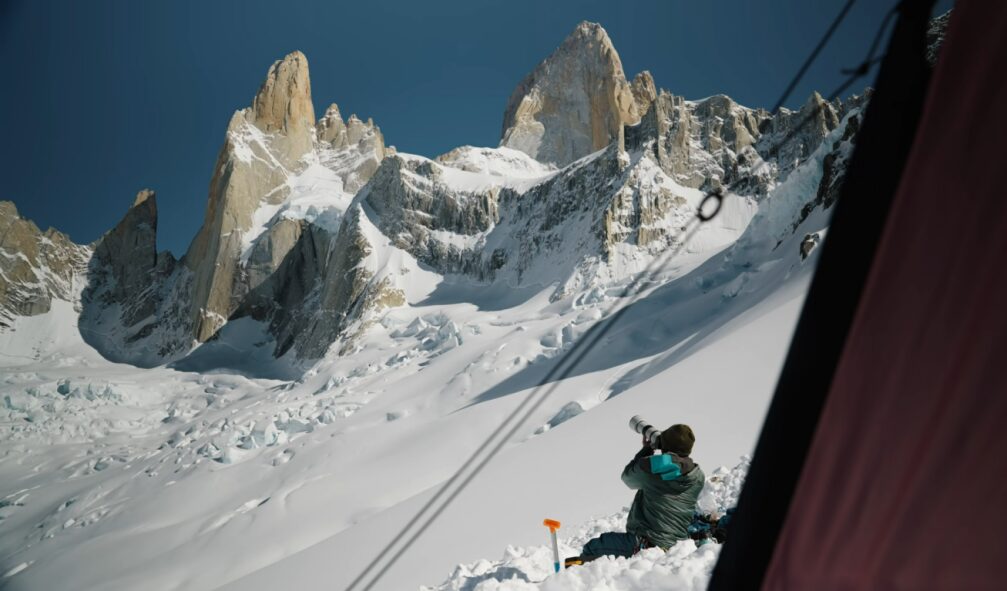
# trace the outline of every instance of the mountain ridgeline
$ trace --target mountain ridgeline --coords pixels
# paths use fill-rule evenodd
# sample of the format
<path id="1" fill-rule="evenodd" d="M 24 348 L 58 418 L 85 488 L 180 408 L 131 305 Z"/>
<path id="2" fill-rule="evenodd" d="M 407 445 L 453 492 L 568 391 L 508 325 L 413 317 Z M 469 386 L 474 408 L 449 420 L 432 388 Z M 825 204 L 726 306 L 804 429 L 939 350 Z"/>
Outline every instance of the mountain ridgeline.
<path id="1" fill-rule="evenodd" d="M 437 284 L 550 288 L 551 301 L 584 298 L 631 278 L 673 243 L 707 190 L 730 186 L 729 199 L 743 204 L 688 249 L 695 253 L 725 248 L 781 184 L 816 153 L 824 157 L 793 216 L 778 225 L 777 243 L 795 230 L 812 211 L 832 206 L 867 97 L 828 101 L 814 93 L 798 111 L 745 108 L 722 94 L 693 102 L 659 89 L 646 70 L 629 79 L 604 28 L 584 21 L 517 86 L 506 105 L 498 148 L 462 147 L 434 159 L 395 152 L 373 121 L 343 117 L 335 103 L 316 121 L 307 58 L 297 51 L 272 64 L 250 106 L 233 114 L 215 165 L 202 225 L 182 259 L 156 250 L 157 206 L 154 191 L 142 190 L 122 220 L 92 245 L 77 245 L 54 229 L 44 233 L 19 215 L 11 202 L 0 202 L 0 330 L 8 330 L 17 317 L 45 313 L 55 298 L 77 305 L 81 335 L 107 358 L 146 367 L 178 361 L 218 336 L 232 320 L 251 317 L 268 330 L 274 355 L 298 364 L 353 351 L 355 338 L 375 324 L 384 309 L 420 303 Z M 719 238 L 716 229 L 736 225 L 729 238 Z"/>

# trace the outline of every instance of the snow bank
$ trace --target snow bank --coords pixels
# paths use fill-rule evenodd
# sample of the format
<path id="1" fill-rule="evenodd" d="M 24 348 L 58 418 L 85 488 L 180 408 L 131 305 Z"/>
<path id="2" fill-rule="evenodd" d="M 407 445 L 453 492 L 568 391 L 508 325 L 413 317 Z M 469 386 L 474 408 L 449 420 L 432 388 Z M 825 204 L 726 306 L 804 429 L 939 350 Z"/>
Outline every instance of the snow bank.
<path id="1" fill-rule="evenodd" d="M 554 573 L 552 549 L 548 544 L 528 547 L 508 546 L 500 560 L 484 560 L 457 566 L 446 580 L 436 587 L 420 587 L 424 591 L 559 591 L 603 589 L 607 591 L 701 591 L 705 589 L 720 550 L 720 545 L 714 542 L 698 545 L 690 539 L 678 543 L 666 552 L 656 548 L 646 550 L 630 558 L 604 557 L 587 564 Z M 722 466 L 708 476 L 700 501 L 703 512 L 716 511 L 720 513 L 735 505 L 750 462 L 748 456 L 744 456 L 732 470 Z M 591 520 L 574 529 L 572 535 L 559 540 L 561 558 L 580 554 L 580 550 L 587 541 L 605 532 L 624 531 L 628 507 L 615 514 Z"/>

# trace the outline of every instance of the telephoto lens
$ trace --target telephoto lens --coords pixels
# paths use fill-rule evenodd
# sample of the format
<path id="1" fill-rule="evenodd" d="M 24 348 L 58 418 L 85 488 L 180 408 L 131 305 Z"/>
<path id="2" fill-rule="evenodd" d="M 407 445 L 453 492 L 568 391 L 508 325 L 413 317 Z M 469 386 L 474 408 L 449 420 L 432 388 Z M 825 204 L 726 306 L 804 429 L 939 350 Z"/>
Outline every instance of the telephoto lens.
<path id="1" fill-rule="evenodd" d="M 656 449 L 660 447 L 660 440 L 661 432 L 645 421 L 637 414 L 630 419 L 630 428 L 636 432 L 642 434 L 645 439 L 647 440 L 651 447 Z"/>

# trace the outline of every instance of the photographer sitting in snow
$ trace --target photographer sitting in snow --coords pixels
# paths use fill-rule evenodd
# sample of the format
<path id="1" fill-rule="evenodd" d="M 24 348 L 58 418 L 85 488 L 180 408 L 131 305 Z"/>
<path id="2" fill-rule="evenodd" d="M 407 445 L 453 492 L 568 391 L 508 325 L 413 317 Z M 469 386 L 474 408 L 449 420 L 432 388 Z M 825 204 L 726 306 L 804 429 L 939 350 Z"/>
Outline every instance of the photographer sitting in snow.
<path id="1" fill-rule="evenodd" d="M 634 416 L 641 425 L 631 423 L 636 430 L 644 433 L 643 447 L 622 471 L 622 479 L 630 488 L 637 491 L 628 515 L 626 533 L 609 532 L 591 540 L 583 547 L 582 556 L 566 559 L 567 566 L 581 564 L 604 555 L 628 557 L 645 548 L 658 547 L 666 550 L 679 540 L 689 539 L 688 527 L 694 516 L 697 500 L 704 485 L 705 477 L 698 465 L 689 457 L 696 439 L 691 428 L 682 424 L 674 425 L 656 437 L 648 438 L 647 429 L 653 428 Z M 655 443 L 663 453 L 655 455 Z"/>

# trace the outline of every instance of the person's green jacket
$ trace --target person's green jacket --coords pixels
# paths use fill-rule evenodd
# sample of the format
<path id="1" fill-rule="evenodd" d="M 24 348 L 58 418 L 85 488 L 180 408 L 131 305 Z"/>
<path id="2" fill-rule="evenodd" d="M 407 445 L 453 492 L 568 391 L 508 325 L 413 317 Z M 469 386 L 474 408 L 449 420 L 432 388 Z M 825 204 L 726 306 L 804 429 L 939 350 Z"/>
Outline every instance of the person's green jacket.
<path id="1" fill-rule="evenodd" d="M 655 545 L 667 549 L 677 541 L 689 538 L 687 529 L 694 516 L 697 500 L 705 482 L 704 472 L 690 458 L 668 453 L 653 455 L 649 447 L 644 447 L 624 469 L 622 479 L 627 486 L 637 491 L 629 513 L 626 528 L 627 532 L 645 538 Z"/>

